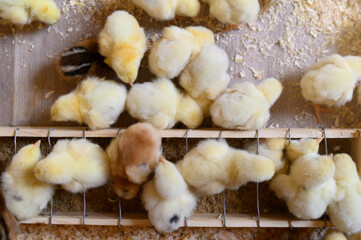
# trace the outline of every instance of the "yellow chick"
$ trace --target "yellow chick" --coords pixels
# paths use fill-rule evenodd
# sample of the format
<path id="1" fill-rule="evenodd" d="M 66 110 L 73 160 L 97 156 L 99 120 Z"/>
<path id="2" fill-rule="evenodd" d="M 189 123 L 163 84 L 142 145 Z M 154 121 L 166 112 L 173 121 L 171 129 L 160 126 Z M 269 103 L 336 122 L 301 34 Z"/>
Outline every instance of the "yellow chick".
<path id="1" fill-rule="evenodd" d="M 361 80 L 361 57 L 357 57 L 353 56 L 343 57 L 337 54 L 329 56 L 322 59 L 314 65 L 310 67 L 308 71 L 301 80 L 300 84 L 303 96 L 306 100 L 311 102 L 315 110 L 317 121 L 320 122 L 319 111 L 327 111 L 314 104 L 323 104 L 332 107 L 334 106 L 339 107 L 350 101 L 353 95 L 353 91 L 358 80 Z"/>
<path id="2" fill-rule="evenodd" d="M 0 17 L 10 21 L 12 23 L 22 25 L 28 24 L 35 20 L 43 22 L 47 24 L 54 24 L 59 20 L 60 16 L 60 12 L 53 0 L 40 0 L 42 1 L 36 0 L 0 0 Z"/>
<path id="3" fill-rule="evenodd" d="M 334 178 L 336 180 L 337 188 L 337 192 L 335 200 L 328 206 L 327 212 L 333 225 L 340 230 L 349 233 L 356 233 L 361 231 L 361 181 L 357 171 L 356 165 L 350 156 L 346 154 L 336 154 L 334 158 L 334 162 L 336 166 L 336 170 Z"/>
<path id="4" fill-rule="evenodd" d="M 85 123 L 92 129 L 106 128 L 110 126 L 118 119 L 119 115 L 123 112 L 126 98 L 126 88 L 122 85 L 114 81 L 106 80 L 95 77 L 89 77 L 78 84 L 77 88 L 71 92 L 58 98 L 52 106 L 50 112 L 52 120 L 59 121 L 75 121 L 79 123 Z"/>
<path id="5" fill-rule="evenodd" d="M 286 146 L 286 154 L 291 163 L 293 162 L 300 157 L 307 154 L 312 153 L 318 153 L 319 149 L 319 145 L 322 140 L 322 138 L 317 138 L 319 139 L 309 139 L 291 140 L 291 142 L 287 141 Z"/>
<path id="6" fill-rule="evenodd" d="M 260 10 L 260 6 L 258 0 L 202 0 L 206 2 L 210 5 L 210 14 L 212 15 L 220 21 L 224 23 L 232 24 L 237 25 L 241 23 L 249 23 L 255 21 Z"/>
<path id="7" fill-rule="evenodd" d="M 140 84 L 135 84 L 128 93 L 126 103 L 126 108 L 131 116 L 142 121 L 150 123 L 155 127 L 159 129 L 172 128 L 179 120 L 189 128 L 196 128 L 202 123 L 203 115 L 201 108 L 197 104 L 189 95 L 181 93 L 170 80 L 164 78 L 160 78 L 153 81 Z"/>
<path id="8" fill-rule="evenodd" d="M 197 205 L 197 197 L 193 193 L 189 191 L 188 187 L 183 178 L 173 163 L 167 161 L 162 157 L 159 164 L 155 170 L 155 175 L 153 180 L 145 184 L 142 194 L 142 198 L 145 208 L 148 212 L 148 216 L 152 225 L 159 231 L 163 233 L 169 233 L 179 228 L 184 222 L 185 217 L 189 217 Z"/>
<path id="9" fill-rule="evenodd" d="M 275 170 L 276 172 L 283 168 L 285 164 L 285 161 L 283 157 L 283 151 L 285 147 L 286 140 L 284 139 L 278 138 L 280 139 L 266 139 L 260 140 L 259 147 L 259 154 L 270 159 L 274 162 L 275 166 Z M 244 149 L 250 153 L 256 154 L 257 150 L 257 141 L 251 141 L 253 142 L 248 142 L 244 145 Z"/>
<path id="10" fill-rule="evenodd" d="M 212 31 L 206 28 L 198 26 L 192 27 L 188 27 L 184 29 L 174 26 L 164 28 L 162 38 L 155 42 L 150 52 L 149 59 L 149 63 L 150 71 L 158 77 L 162 77 L 170 79 L 177 77 L 186 66 L 192 58 L 198 55 L 202 47 L 213 44 L 214 42 L 214 35 Z"/>
<path id="11" fill-rule="evenodd" d="M 36 179 L 32 171 L 37 163 L 42 157 L 40 150 L 40 140 L 34 144 L 31 144 L 21 148 L 17 154 L 15 154 L 11 162 L 2 175 L 2 189 L 4 193 L 6 205 L 8 209 L 16 218 L 21 220 L 28 219 L 37 215 L 38 215 L 51 199 L 54 193 L 54 186 Z"/>
<path id="12" fill-rule="evenodd" d="M 210 109 L 210 113 L 213 123 L 223 128 L 232 129 L 252 130 L 264 127 L 266 124 L 270 116 L 270 108 L 279 97 L 283 88 L 280 82 L 276 79 L 272 78 L 268 78 L 258 85 L 256 86 L 250 82 L 245 82 L 234 85 L 232 88 L 227 89 L 215 100 Z"/>
<path id="13" fill-rule="evenodd" d="M 277 197 L 286 201 L 289 211 L 297 217 L 303 219 L 315 219 L 321 217 L 324 213 L 329 203 L 334 199 L 336 192 L 336 183 L 334 179 L 335 167 L 331 156 L 326 155 L 322 156 L 315 153 L 311 153 L 300 157 L 292 163 L 289 175 L 284 174 L 280 174 L 274 177 L 270 184 L 270 188 L 276 193 Z"/>
<path id="14" fill-rule="evenodd" d="M 122 81 L 131 85 L 136 80 L 141 60 L 143 57 L 146 50 L 146 37 L 143 28 L 140 27 L 136 19 L 126 11 L 114 11 L 107 19 L 104 27 L 100 33 L 98 38 L 99 44 L 99 51 L 105 58 L 104 62 L 114 69 L 118 76 Z"/>
<path id="15" fill-rule="evenodd" d="M 42 181 L 53 184 L 61 184 L 64 189 L 73 193 L 84 192 L 90 188 L 98 187 L 106 183 L 109 179 L 110 173 L 108 156 L 102 148 L 96 144 L 92 143 L 85 139 L 74 139 L 72 140 L 59 140 L 54 147 L 50 154 L 36 165 L 33 171 L 36 178 Z"/>
<path id="16" fill-rule="evenodd" d="M 328 230 L 324 238 L 324 240 L 347 240 L 347 239 L 344 234 L 344 233 L 341 232 L 336 230 Z"/>
<path id="17" fill-rule="evenodd" d="M 132 0 L 133 3 L 145 11 L 152 17 L 161 20 L 171 20 L 175 18 L 175 15 L 189 17 L 194 17 L 199 14 L 200 8 L 200 3 L 196 0 L 139 0 Z"/>
<path id="18" fill-rule="evenodd" d="M 214 45 L 204 46 L 198 56 L 189 63 L 180 76 L 180 84 L 197 102 L 202 108 L 204 115 L 208 115 L 210 106 L 215 99 L 226 89 L 230 79 L 228 72 L 229 61 L 227 53 L 224 50 L 213 44 Z"/>
<path id="19" fill-rule="evenodd" d="M 211 139 L 201 142 L 197 147 L 193 149 L 185 155 L 184 159 L 178 162 L 177 166 L 180 172 L 187 183 L 196 188 L 202 193 L 207 194 L 218 194 L 226 189 L 235 190 L 249 182 L 261 182 L 271 179 L 275 172 L 275 166 L 272 160 L 263 156 L 249 153 L 245 151 L 231 148 L 224 140 L 219 141 Z"/>

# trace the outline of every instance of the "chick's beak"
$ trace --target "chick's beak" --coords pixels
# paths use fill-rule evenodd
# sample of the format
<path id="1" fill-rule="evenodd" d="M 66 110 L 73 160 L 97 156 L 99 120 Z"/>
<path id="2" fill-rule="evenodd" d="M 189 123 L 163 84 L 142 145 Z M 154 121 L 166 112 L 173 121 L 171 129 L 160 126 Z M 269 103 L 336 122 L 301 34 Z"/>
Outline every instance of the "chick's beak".
<path id="1" fill-rule="evenodd" d="M 34 148 L 39 148 L 41 143 L 41 140 L 39 140 L 34 144 Z"/>
<path id="2" fill-rule="evenodd" d="M 129 82 L 130 87 L 134 86 L 133 85 L 133 82 Z"/>
<path id="3" fill-rule="evenodd" d="M 159 161 L 161 163 L 165 163 L 166 161 L 166 160 L 161 154 Z"/>

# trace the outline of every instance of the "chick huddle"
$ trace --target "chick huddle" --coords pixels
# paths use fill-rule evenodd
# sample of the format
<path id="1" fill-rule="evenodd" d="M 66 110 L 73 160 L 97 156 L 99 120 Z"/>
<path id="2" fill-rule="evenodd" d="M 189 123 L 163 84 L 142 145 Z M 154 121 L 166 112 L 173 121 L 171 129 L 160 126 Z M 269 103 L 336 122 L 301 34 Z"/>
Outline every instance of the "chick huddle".
<path id="1" fill-rule="evenodd" d="M 157 129 L 171 128 L 180 121 L 189 128 L 195 128 L 201 125 L 204 117 L 211 116 L 213 123 L 222 128 L 252 130 L 265 127 L 270 117 L 270 109 L 280 96 L 284 88 L 278 79 L 268 78 L 256 85 L 249 82 L 239 83 L 227 89 L 231 77 L 228 73 L 229 58 L 226 52 L 215 44 L 214 32 L 200 26 L 182 28 L 171 26 L 164 29 L 161 38 L 154 43 L 149 55 L 149 69 L 157 78 L 150 82 L 133 84 L 137 78 L 141 60 L 147 50 L 147 40 L 144 30 L 133 16 L 124 11 L 116 11 L 109 16 L 97 39 L 90 39 L 62 52 L 57 60 L 57 69 L 63 79 L 79 82 L 75 90 L 57 99 L 49 111 L 54 121 L 75 121 L 80 124 L 84 123 L 92 129 L 108 128 L 115 123 L 125 108 L 132 117 L 144 122 L 131 126 L 111 142 L 106 151 L 85 139 L 59 140 L 50 154 L 44 157 L 40 154 L 40 142 L 23 147 L 14 157 L 2 176 L 2 183 L 7 209 L 19 219 L 28 219 L 40 213 L 51 199 L 56 185 L 61 185 L 65 190 L 76 193 L 105 184 L 111 177 L 117 197 L 129 200 L 134 198 L 143 183 L 141 197 L 151 223 L 159 232 L 171 232 L 182 226 L 185 218 L 189 217 L 196 207 L 198 194 L 217 194 L 227 189 L 236 190 L 249 182 L 270 181 L 270 187 L 280 199 L 284 199 L 291 213 L 301 219 L 315 219 L 327 213 L 335 226 L 344 232 L 353 233 L 361 231 L 361 182 L 351 157 L 346 154 L 322 155 L 318 153 L 319 140 L 313 139 L 300 140 L 287 143 L 282 139 L 261 140 L 259 147 L 254 142 L 245 144 L 244 150 L 231 148 L 225 140 L 210 140 L 202 141 L 176 164 L 167 161 L 161 154 L 161 135 Z M 302 96 L 311 102 L 331 106 L 340 106 L 351 100 L 354 88 L 361 77 L 361 57 L 333 55 L 321 60 L 309 69 L 301 81 Z M 60 12 L 52 0 L 42 1 L 0 1 L 0 16 L 17 24 L 27 24 L 35 19 L 53 25 L 60 18 Z M 222 22 L 232 24 L 249 23 L 255 20 L 259 11 L 259 1 L 229 0 L 203 0 L 210 6 L 210 14 Z M 198 0 L 170 0 L 156 1 L 133 0 L 134 4 L 142 8 L 150 15 L 161 20 L 173 19 L 176 15 L 193 17 L 198 14 L 200 7 Z M 131 86 L 129 91 L 119 82 L 110 80 L 114 74 L 123 82 Z M 179 79 L 180 91 L 170 79 Z M 358 101 L 361 105 L 361 88 L 358 88 Z"/>

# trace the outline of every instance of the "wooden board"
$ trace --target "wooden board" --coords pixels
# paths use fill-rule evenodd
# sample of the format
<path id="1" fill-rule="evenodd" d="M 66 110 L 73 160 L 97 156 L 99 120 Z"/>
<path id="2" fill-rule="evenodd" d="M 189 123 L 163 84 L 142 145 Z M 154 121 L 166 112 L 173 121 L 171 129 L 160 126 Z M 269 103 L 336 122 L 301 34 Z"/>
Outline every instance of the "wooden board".
<path id="1" fill-rule="evenodd" d="M 75 88 L 75 84 L 63 81 L 56 72 L 53 64 L 55 56 L 63 49 L 71 46 L 76 42 L 87 37 L 96 37 L 103 26 L 107 15 L 116 9 L 124 9 L 135 15 L 146 31 L 149 41 L 153 40 L 154 34 L 160 34 L 163 28 L 169 24 L 152 19 L 128 0 L 119 1 L 115 0 L 90 1 L 78 0 L 56 0 L 57 5 L 62 9 L 62 16 L 59 22 L 52 26 L 48 26 L 37 22 L 24 28 L 16 27 L 5 24 L 0 25 L 0 111 L 0 125 L 7 126 L 21 126 L 25 125 L 40 126 L 59 126 L 68 125 L 77 126 L 77 123 L 58 123 L 50 122 L 49 110 L 51 105 L 57 97 L 70 91 Z M 216 33 L 217 44 L 227 51 L 230 61 L 230 72 L 232 76 L 230 86 L 238 82 L 247 81 L 260 82 L 261 78 L 274 77 L 278 78 L 283 82 L 284 90 L 280 98 L 272 109 L 272 115 L 267 125 L 273 124 L 278 127 L 354 127 L 360 124 L 361 114 L 355 100 L 348 104 L 344 110 L 335 110 L 333 114 L 321 113 L 323 122 L 319 124 L 315 121 L 311 107 L 302 98 L 298 84 L 302 75 L 315 60 L 323 55 L 329 55 L 335 50 L 323 45 L 324 37 L 320 35 L 315 37 L 306 32 L 302 25 L 291 26 L 290 21 L 296 22 L 298 14 L 292 14 L 294 10 L 291 4 L 286 3 L 281 12 L 278 6 L 262 6 L 262 11 L 256 23 L 251 26 L 244 26 L 238 30 L 222 33 L 221 30 L 227 28 L 209 16 L 208 5 L 203 4 L 200 16 L 194 19 L 184 18 L 170 23 L 178 26 L 199 25 L 208 27 Z M 153 77 L 149 72 L 145 56 L 137 81 L 150 81 Z M 120 118 L 120 126 L 127 126 L 134 121 L 124 113 Z M 240 52 L 244 56 L 242 64 L 234 63 L 234 56 Z M 304 56 L 300 57 L 293 52 L 302 50 Z M 93 2 L 98 2 L 96 7 L 89 7 Z M 240 71 L 246 74 L 242 79 L 239 75 Z M 352 54 L 351 50 L 342 54 Z M 256 79 L 257 74 L 263 76 Z M 53 90 L 53 94 L 46 98 Z"/>
<path id="2" fill-rule="evenodd" d="M 279 128 L 270 128 L 268 129 L 262 129 L 251 131 L 230 131 L 219 129 L 177 129 L 161 130 L 161 134 L 163 138 L 223 138 L 257 138 L 257 134 L 259 138 L 324 138 L 326 133 L 326 138 L 355 138 L 355 141 L 360 138 L 360 129 L 317 129 L 295 128 L 291 129 Z M 117 136 L 121 130 L 125 130 L 125 128 L 94 130 L 87 130 L 86 128 L 74 127 L 0 127 L 0 137 L 12 137 L 16 135 L 18 137 L 48 137 L 50 132 L 50 137 L 98 137 L 111 138 Z"/>
<path id="3" fill-rule="evenodd" d="M 220 214 L 194 214 L 182 223 L 181 227 L 205 227 L 224 227 L 224 223 Z M 119 222 L 119 217 L 110 213 L 89 213 L 85 219 L 85 224 L 88 225 L 113 226 L 118 226 Z M 226 227 L 242 227 L 253 228 L 257 227 L 257 220 L 253 215 L 247 214 L 227 214 L 226 223 Z M 260 227 L 267 228 L 289 228 L 289 218 L 285 215 L 261 215 Z M 57 215 L 53 215 L 52 220 L 52 224 L 57 225 L 83 225 L 83 213 L 60 213 Z M 146 215 L 136 214 L 123 214 L 121 221 L 121 226 L 150 226 L 150 223 Z M 316 228 L 325 226 L 330 227 L 332 226 L 328 220 L 325 224 L 324 220 L 309 220 L 291 219 L 292 226 L 296 228 Z M 22 221 L 21 224 L 50 224 L 49 216 L 38 216 L 28 220 Z"/>

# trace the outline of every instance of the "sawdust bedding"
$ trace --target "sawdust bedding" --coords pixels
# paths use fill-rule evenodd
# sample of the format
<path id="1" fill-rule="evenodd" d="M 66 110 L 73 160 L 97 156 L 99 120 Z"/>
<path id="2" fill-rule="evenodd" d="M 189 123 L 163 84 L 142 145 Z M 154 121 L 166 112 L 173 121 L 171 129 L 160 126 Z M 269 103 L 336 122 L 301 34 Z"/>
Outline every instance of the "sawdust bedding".
<path id="1" fill-rule="evenodd" d="M 268 57 L 276 54 L 280 57 L 269 68 L 278 70 L 272 76 L 285 80 L 290 75 L 298 76 L 318 58 L 336 52 L 345 55 L 361 55 L 361 13 L 361 2 L 357 0 L 261 0 L 262 10 L 256 23 L 240 27 L 236 31 L 221 33 L 226 26 L 207 16 L 209 11 L 203 5 L 200 17 L 193 19 L 177 20 L 171 23 L 181 26 L 202 25 L 216 31 L 217 43 L 222 46 L 242 35 L 241 40 L 242 50 L 236 49 L 229 55 L 232 59 L 236 53 L 249 61 L 231 62 L 230 73 L 233 77 L 260 79 L 271 74 L 268 69 L 258 69 L 252 66 L 252 61 L 267 61 Z M 100 227 L 62 226 L 22 225 L 22 233 L 18 239 L 185 239 L 322 239 L 325 232 L 323 229 L 262 229 L 239 228 L 235 229 L 211 228 L 197 228 L 181 229 L 169 235 L 161 235 L 152 228 L 126 227 Z M 154 27 L 145 29 L 152 43 L 159 37 L 161 30 L 167 23 L 154 20 L 146 16 L 143 11 L 133 6 L 130 0 L 119 1 L 115 0 L 61 0 L 62 17 L 72 26 L 79 25 L 79 18 L 73 17 L 80 14 L 86 16 L 81 20 L 86 22 L 85 28 L 91 26 L 97 30 L 101 29 L 107 15 L 117 9 L 125 9 L 135 16 L 143 24 L 150 24 Z M 248 184 L 237 191 L 226 191 L 227 213 L 255 212 L 256 207 L 256 192 L 255 184 Z M 87 208 L 89 212 L 117 212 L 117 203 L 103 204 L 115 197 L 112 186 L 109 184 L 103 187 L 87 191 Z M 70 194 L 58 189 L 54 199 L 54 211 L 59 213 L 64 211 L 82 211 L 82 196 Z M 333 112 L 334 122 L 331 127 L 361 127 L 357 120 L 361 119 L 360 112 L 356 112 L 347 105 Z M 287 210 L 284 203 L 276 198 L 268 188 L 267 182 L 261 185 L 261 210 L 265 213 L 285 213 Z M 164 155 L 170 160 L 174 162 L 182 158 L 185 153 L 185 141 L 177 139 L 163 139 Z M 199 197 L 197 213 L 222 212 L 222 199 L 221 195 Z M 55 32 L 61 40 L 69 37 L 73 32 L 84 31 L 80 28 L 70 27 L 64 30 L 58 29 L 56 25 L 51 26 L 35 23 L 22 29 L 12 27 L 12 33 L 46 27 L 48 32 Z M 12 138 L 2 138 L 0 144 L 0 160 L 10 160 L 14 149 Z M 349 140 L 329 140 L 329 149 L 333 152 L 349 152 Z M 122 205 L 124 212 L 145 212 L 138 197 L 131 201 L 125 201 Z M 296 109 L 294 120 L 298 127 L 304 127 L 313 116 L 301 109 Z M 281 30 L 281 35 L 260 38 L 258 33 L 266 31 L 270 32 Z M 18 147 L 34 142 L 32 138 L 20 138 L 18 142 Z M 126 117 L 118 122 L 119 126 L 126 126 L 135 121 Z M 283 82 L 297 90 L 296 95 L 300 93 L 298 82 Z M 92 139 L 104 147 L 108 145 L 110 139 Z M 231 140 L 230 144 L 235 147 L 241 147 L 244 140 Z M 48 153 L 47 140 L 43 138 L 42 151 Z M 146 71 L 147 62 L 143 61 L 140 76 Z M 199 139 L 190 139 L 190 148 L 196 145 Z M 276 128 L 286 123 L 272 123 Z M 1 171 L 5 166 L 5 161 L 0 161 Z M 91 37 L 91 33 L 84 32 L 84 37 Z M 209 119 L 204 126 L 211 126 Z M 31 48 L 35 46 L 30 43 L 25 42 Z M 47 213 L 50 209 L 45 209 L 43 213 Z M 303 42 L 299 44 L 301 37 Z"/>

